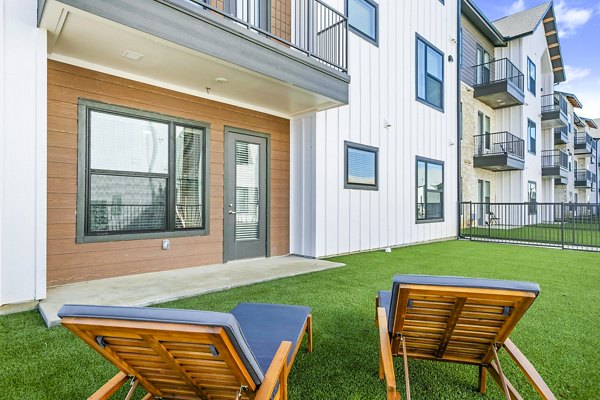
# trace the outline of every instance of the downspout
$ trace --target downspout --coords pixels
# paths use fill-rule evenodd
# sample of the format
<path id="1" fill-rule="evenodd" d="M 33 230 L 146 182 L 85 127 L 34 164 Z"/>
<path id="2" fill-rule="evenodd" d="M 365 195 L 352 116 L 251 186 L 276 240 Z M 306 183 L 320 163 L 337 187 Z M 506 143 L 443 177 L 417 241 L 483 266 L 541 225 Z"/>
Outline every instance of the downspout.
<path id="1" fill-rule="evenodd" d="M 462 0 L 457 0 L 457 56 L 457 125 L 457 193 L 457 240 L 460 236 L 461 222 L 462 184 L 461 166 L 462 164 L 461 156 L 462 136 L 462 125 L 461 110 L 462 106 L 461 101 L 461 76 L 462 54 L 461 50 L 462 46 L 461 23 L 462 6 L 461 4 Z"/>

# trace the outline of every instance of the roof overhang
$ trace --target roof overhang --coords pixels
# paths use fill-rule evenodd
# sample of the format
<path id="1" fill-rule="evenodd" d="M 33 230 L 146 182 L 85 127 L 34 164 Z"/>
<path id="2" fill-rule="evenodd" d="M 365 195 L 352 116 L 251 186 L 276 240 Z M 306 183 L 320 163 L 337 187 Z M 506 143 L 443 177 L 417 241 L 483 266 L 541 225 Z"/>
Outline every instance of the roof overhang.
<path id="1" fill-rule="evenodd" d="M 503 47 L 507 45 L 502 34 L 498 30 L 475 4 L 472 0 L 462 0 L 461 10 L 463 15 L 481 31 L 495 46 Z"/>
<path id="2" fill-rule="evenodd" d="M 558 33 L 558 29 L 553 6 L 551 3 L 542 20 L 544 28 L 550 59 L 552 66 L 552 70 L 554 74 L 554 82 L 557 83 L 564 82 L 566 78 Z"/>
<path id="3" fill-rule="evenodd" d="M 574 108 L 582 108 L 583 106 L 579 99 L 574 94 L 560 91 L 554 91 L 560 93 L 567 98 L 567 99 Z"/>
<path id="4" fill-rule="evenodd" d="M 598 129 L 598 126 L 594 120 L 590 118 L 586 118 L 582 117 L 582 118 L 589 127 L 596 129 Z"/>

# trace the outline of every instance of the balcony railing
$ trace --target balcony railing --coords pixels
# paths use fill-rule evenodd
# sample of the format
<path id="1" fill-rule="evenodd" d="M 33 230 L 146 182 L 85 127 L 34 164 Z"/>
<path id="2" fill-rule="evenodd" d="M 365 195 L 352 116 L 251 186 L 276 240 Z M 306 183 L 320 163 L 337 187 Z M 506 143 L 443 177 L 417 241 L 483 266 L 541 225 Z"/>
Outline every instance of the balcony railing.
<path id="1" fill-rule="evenodd" d="M 567 102 L 565 98 L 561 93 L 557 93 L 550 94 L 541 96 L 541 110 L 542 114 L 554 112 L 558 111 L 566 117 L 568 110 L 567 106 Z"/>
<path id="2" fill-rule="evenodd" d="M 577 154 L 581 154 L 592 153 L 593 145 L 593 138 L 586 132 L 577 132 L 574 137 L 574 149 Z"/>
<path id="3" fill-rule="evenodd" d="M 522 93 L 524 90 L 524 75 L 511 61 L 506 58 L 503 58 L 474 66 L 475 80 L 475 87 L 482 85 L 486 85 L 506 81 L 514 86 Z"/>
<path id="4" fill-rule="evenodd" d="M 592 183 L 594 178 L 593 175 L 594 175 L 590 170 L 584 169 L 576 169 L 574 173 L 575 179 L 575 186 L 578 187 L 585 187 L 589 188 L 592 187 Z"/>
<path id="5" fill-rule="evenodd" d="M 523 159 L 524 157 L 524 140 L 508 132 L 498 132 L 496 133 L 488 133 L 475 136 L 475 143 L 474 156 L 499 155 L 511 155 Z"/>
<path id="6" fill-rule="evenodd" d="M 548 168 L 559 167 L 568 170 L 569 157 L 567 153 L 561 150 L 544 150 L 541 155 L 542 159 L 542 168 Z"/>
<path id="7" fill-rule="evenodd" d="M 291 7 L 291 18 L 285 14 L 282 18 L 269 17 L 271 13 L 267 6 L 262 7 L 263 1 L 259 0 L 189 0 L 208 10 L 225 18 L 243 27 L 303 53 L 342 72 L 347 73 L 348 59 L 348 31 L 347 18 L 336 10 L 320 0 L 293 0 Z"/>
<path id="8" fill-rule="evenodd" d="M 566 144 L 568 143 L 569 133 L 568 127 L 564 127 L 560 128 L 555 128 L 554 131 L 554 144 Z"/>

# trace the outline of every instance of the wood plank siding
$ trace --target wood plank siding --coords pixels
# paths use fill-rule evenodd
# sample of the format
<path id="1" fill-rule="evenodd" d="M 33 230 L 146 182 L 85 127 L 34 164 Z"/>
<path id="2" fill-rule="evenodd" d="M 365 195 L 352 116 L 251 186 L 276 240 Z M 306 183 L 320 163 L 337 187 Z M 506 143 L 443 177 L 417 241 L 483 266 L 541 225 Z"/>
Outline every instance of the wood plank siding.
<path id="1" fill-rule="evenodd" d="M 47 245 L 47 280 L 48 286 L 95 279 L 219 263 L 223 261 L 223 237 L 224 127 L 229 126 L 270 134 L 271 152 L 270 255 L 289 254 L 289 170 L 290 128 L 288 120 L 270 115 L 201 98 L 49 60 L 48 65 L 48 206 Z M 162 239 L 151 239 L 79 244 L 75 243 L 76 231 L 77 172 L 77 104 L 80 98 L 133 108 L 203 122 L 210 124 L 210 211 L 209 235 L 171 238 L 171 250 L 161 250 Z"/>
<path id="2" fill-rule="evenodd" d="M 462 53 L 461 76 L 461 81 L 472 87 L 475 83 L 475 71 L 473 67 L 477 65 L 477 47 L 480 46 L 490 54 L 491 61 L 492 59 L 493 61 L 495 52 L 492 42 L 488 39 L 467 19 L 463 16 L 461 19 L 462 23 Z"/>

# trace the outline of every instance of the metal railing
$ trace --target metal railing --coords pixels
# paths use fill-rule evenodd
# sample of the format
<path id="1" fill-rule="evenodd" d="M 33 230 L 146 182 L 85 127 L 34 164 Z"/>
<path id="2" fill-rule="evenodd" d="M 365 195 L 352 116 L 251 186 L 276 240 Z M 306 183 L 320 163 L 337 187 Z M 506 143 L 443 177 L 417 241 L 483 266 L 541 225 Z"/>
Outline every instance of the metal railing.
<path id="1" fill-rule="evenodd" d="M 509 154 L 524 159 L 524 140 L 508 132 L 497 132 L 495 133 L 487 133 L 474 136 L 475 141 L 474 156 L 499 155 Z"/>
<path id="2" fill-rule="evenodd" d="M 488 203 L 463 202 L 460 207 L 461 211 L 461 220 L 460 237 L 474 241 L 482 241 L 504 243 L 527 244 L 568 249 L 596 251 L 600 251 L 600 205 L 596 204 L 554 203 Z"/>
<path id="3" fill-rule="evenodd" d="M 593 141 L 592 137 L 586 132 L 577 132 L 575 135 L 574 140 L 574 144 L 575 146 L 584 147 L 592 149 Z"/>
<path id="4" fill-rule="evenodd" d="M 565 98 L 562 94 L 558 93 L 551 93 L 553 94 L 541 95 L 541 113 L 548 113 L 558 111 L 563 115 L 566 120 L 567 116 L 568 109 L 567 102 Z"/>
<path id="5" fill-rule="evenodd" d="M 289 10 L 271 15 L 270 3 L 258 0 L 189 0 L 206 10 L 223 17 L 253 32 L 257 33 L 298 51 L 342 72 L 347 73 L 348 69 L 348 26 L 347 19 L 344 15 L 320 0 L 292 0 Z"/>
<path id="6" fill-rule="evenodd" d="M 524 92 L 524 74 L 507 58 L 500 59 L 477 65 L 473 67 L 475 75 L 475 86 L 485 85 L 500 82 L 507 81 L 515 87 L 522 93 Z"/>
<path id="7" fill-rule="evenodd" d="M 591 187 L 592 185 L 593 174 L 590 170 L 586 169 L 575 169 L 574 173 L 575 181 L 575 186 L 580 187 Z"/>
<path id="8" fill-rule="evenodd" d="M 549 167 L 559 167 L 568 170 L 569 157 L 567 153 L 561 150 L 544 150 L 541 154 L 542 168 Z"/>
<path id="9" fill-rule="evenodd" d="M 554 131 L 554 138 L 555 144 L 560 141 L 566 143 L 568 142 L 569 132 L 568 127 L 564 127 L 560 128 L 555 128 Z"/>

